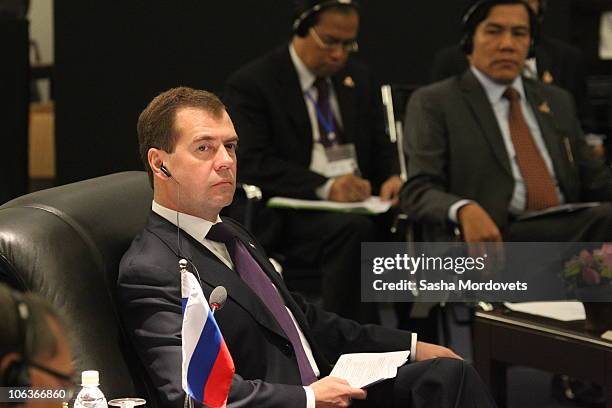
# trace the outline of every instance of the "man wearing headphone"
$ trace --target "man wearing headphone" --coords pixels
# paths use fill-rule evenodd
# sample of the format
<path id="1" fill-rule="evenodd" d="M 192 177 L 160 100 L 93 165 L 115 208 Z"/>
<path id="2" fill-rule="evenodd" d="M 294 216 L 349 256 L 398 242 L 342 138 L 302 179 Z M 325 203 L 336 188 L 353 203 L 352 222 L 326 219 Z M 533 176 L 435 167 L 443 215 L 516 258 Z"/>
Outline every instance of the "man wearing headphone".
<path id="1" fill-rule="evenodd" d="M 0 355 L 0 386 L 3 390 L 0 407 L 9 400 L 9 391 L 20 387 L 39 389 L 65 391 L 65 401 L 69 399 L 75 385 L 72 379 L 75 373 L 69 343 L 60 317 L 48 303 L 33 294 L 23 294 L 13 290 L 0 283 Z M 62 407 L 61 399 L 29 399 L 22 407 Z M 12 401 L 5 406 L 17 406 Z"/>
<path id="2" fill-rule="evenodd" d="M 537 28 L 532 29 L 532 35 L 536 41 L 535 53 L 525 62 L 524 75 L 534 79 L 538 79 L 545 83 L 557 85 L 571 93 L 575 100 L 578 112 L 578 117 L 583 129 L 590 131 L 593 127 L 593 118 L 587 95 L 587 89 L 586 72 L 583 55 L 579 49 L 540 32 L 547 6 L 547 0 L 528 0 L 529 5 L 538 16 Z M 455 75 L 459 75 L 468 68 L 469 64 L 465 54 L 459 45 L 454 45 L 438 52 L 435 58 L 432 71 L 432 81 L 438 81 Z"/>
<path id="3" fill-rule="evenodd" d="M 470 9 L 464 19 L 464 38 L 461 45 L 470 62 L 470 67 L 462 74 L 420 89 L 413 94 L 407 109 L 405 131 L 405 151 L 408 157 L 408 180 L 402 191 L 402 208 L 416 220 L 424 224 L 429 239 L 447 240 L 449 227 L 458 226 L 467 242 L 503 241 L 550 242 L 579 241 L 608 242 L 612 240 L 612 176 L 602 161 L 593 159 L 584 142 L 571 95 L 560 88 L 522 77 L 526 59 L 535 52 L 533 29 L 537 24 L 537 17 L 526 0 L 480 0 Z M 562 212 L 520 221 L 522 215 L 568 203 L 593 202 L 604 202 L 598 206 L 569 213 Z"/>
<path id="4" fill-rule="evenodd" d="M 224 99 L 241 140 L 238 156 L 240 160 L 239 178 L 243 182 L 260 186 L 265 195 L 342 202 L 359 202 L 375 194 L 396 204 L 401 185 L 396 150 L 385 133 L 382 105 L 365 67 L 350 56 L 358 48 L 359 4 L 352 0 L 301 0 L 298 4 L 291 42 L 250 63 L 232 75 L 227 82 Z M 360 242 L 386 240 L 382 235 L 391 223 L 360 215 L 318 211 L 276 210 L 270 218 L 281 219 L 282 229 L 278 235 L 280 243 L 267 242 L 255 225 L 255 233 L 269 250 L 275 250 L 286 256 L 288 264 L 315 264 L 324 274 L 322 287 L 324 307 L 328 310 L 362 322 L 376 321 L 376 307 L 360 304 Z M 263 224 L 269 229 L 271 224 L 267 219 Z"/>

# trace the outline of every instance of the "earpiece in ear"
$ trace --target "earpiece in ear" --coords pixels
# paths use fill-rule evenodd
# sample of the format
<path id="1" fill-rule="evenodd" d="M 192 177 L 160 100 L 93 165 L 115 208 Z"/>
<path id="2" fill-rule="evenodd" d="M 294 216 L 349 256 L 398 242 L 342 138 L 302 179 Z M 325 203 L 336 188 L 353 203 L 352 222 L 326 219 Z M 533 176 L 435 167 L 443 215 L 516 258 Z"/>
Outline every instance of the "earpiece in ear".
<path id="1" fill-rule="evenodd" d="M 167 169 L 163 163 L 162 163 L 160 167 L 160 171 L 166 175 L 167 177 L 171 178 L 172 176 L 172 175 L 168 169 Z"/>

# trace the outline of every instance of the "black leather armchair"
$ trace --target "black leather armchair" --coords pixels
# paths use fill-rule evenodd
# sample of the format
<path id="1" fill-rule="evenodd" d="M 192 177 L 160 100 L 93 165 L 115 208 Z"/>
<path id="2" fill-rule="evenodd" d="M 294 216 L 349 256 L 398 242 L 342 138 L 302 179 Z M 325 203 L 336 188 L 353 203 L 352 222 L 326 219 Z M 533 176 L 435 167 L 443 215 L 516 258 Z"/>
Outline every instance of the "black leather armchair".
<path id="1" fill-rule="evenodd" d="M 124 172 L 101 177 L 33 193 L 13 200 L 0 207 L 0 280 L 18 289 L 33 291 L 50 300 L 66 318 L 74 348 L 77 370 L 96 369 L 101 372 L 101 387 L 107 398 L 133 396 L 145 397 L 148 401 L 147 406 L 156 406 L 155 401 L 149 398 L 141 366 L 125 342 L 114 300 L 119 261 L 134 237 L 145 225 L 152 199 L 152 192 L 145 172 Z"/>

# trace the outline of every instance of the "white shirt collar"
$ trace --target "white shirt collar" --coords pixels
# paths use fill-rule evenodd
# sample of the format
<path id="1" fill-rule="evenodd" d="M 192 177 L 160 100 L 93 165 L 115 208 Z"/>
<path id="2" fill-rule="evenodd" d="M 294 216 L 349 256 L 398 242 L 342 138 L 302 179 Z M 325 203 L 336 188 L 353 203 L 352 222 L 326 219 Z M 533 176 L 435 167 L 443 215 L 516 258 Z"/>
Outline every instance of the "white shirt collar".
<path id="1" fill-rule="evenodd" d="M 289 49 L 290 56 L 293 64 L 297 72 L 299 81 L 303 92 L 309 91 L 312 87 L 316 79 L 316 77 L 306 66 L 300 58 L 297 53 L 293 45 L 294 44 L 290 44 Z"/>
<path id="2" fill-rule="evenodd" d="M 520 94 L 522 101 L 525 101 L 525 93 L 522 78 L 520 74 L 511 85 L 499 84 L 491 79 L 482 72 L 472 65 L 470 68 L 472 72 L 483 87 L 491 104 L 495 104 L 501 101 L 503 97 L 503 94 L 508 87 L 511 86 Z"/>
<path id="3" fill-rule="evenodd" d="M 177 224 L 177 213 L 180 226 L 180 228 L 199 242 L 202 243 L 213 224 L 223 222 L 218 215 L 217 220 L 213 223 L 207 220 L 187 214 L 176 211 L 165 207 L 153 200 L 152 205 L 152 211 L 176 226 Z"/>

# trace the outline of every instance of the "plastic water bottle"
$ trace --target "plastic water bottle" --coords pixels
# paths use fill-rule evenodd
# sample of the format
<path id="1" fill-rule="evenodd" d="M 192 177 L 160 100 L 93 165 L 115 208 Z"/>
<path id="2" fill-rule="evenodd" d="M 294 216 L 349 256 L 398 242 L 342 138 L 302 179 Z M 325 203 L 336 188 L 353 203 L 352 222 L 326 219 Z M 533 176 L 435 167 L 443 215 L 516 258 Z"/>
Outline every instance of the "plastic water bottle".
<path id="1" fill-rule="evenodd" d="M 108 408 L 106 399 L 99 387 L 99 371 L 91 370 L 82 372 L 82 388 L 75 399 L 74 408 Z"/>

